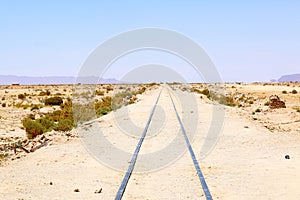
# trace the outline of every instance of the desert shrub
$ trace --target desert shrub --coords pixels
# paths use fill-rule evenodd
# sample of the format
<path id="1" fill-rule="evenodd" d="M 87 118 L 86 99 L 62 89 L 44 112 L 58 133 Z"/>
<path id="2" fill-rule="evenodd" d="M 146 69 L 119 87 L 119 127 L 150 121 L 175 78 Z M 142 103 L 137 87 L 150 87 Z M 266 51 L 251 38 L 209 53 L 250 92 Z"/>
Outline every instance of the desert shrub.
<path id="1" fill-rule="evenodd" d="M 268 101 L 264 103 L 265 106 L 269 106 L 270 102 Z"/>
<path id="2" fill-rule="evenodd" d="M 42 125 L 43 129 L 43 132 L 47 132 L 52 130 L 55 124 L 54 123 L 54 122 L 49 120 L 45 118 L 39 118 L 41 119 L 37 119 L 36 122 Z"/>
<path id="3" fill-rule="evenodd" d="M 104 91 L 98 90 L 96 90 L 95 94 L 99 96 L 103 96 L 104 95 Z"/>
<path id="4" fill-rule="evenodd" d="M 31 111 L 40 109 L 41 108 L 37 105 L 32 105 L 31 110 Z"/>
<path id="5" fill-rule="evenodd" d="M 106 87 L 106 91 L 108 92 L 113 90 L 113 87 L 109 85 Z"/>
<path id="6" fill-rule="evenodd" d="M 48 90 L 44 91 L 41 91 L 39 94 L 39 96 L 48 96 L 52 93 Z"/>
<path id="7" fill-rule="evenodd" d="M 102 100 L 96 103 L 95 104 L 95 108 L 97 116 L 99 116 L 103 115 L 103 113 L 107 114 L 108 112 L 112 111 L 112 98 L 108 96 L 107 97 L 103 97 Z"/>
<path id="8" fill-rule="evenodd" d="M 43 133 L 43 126 L 39 123 L 36 122 L 32 120 L 30 120 L 26 121 L 23 125 L 24 127 L 26 132 L 26 136 L 30 139 L 31 139 Z"/>
<path id="9" fill-rule="evenodd" d="M 200 92 L 200 93 L 207 96 L 208 98 L 210 94 L 210 91 L 207 89 L 205 89 Z"/>
<path id="10" fill-rule="evenodd" d="M 90 104 L 73 104 L 72 109 L 74 109 L 73 115 L 72 116 L 74 120 L 74 124 L 76 124 L 84 122 L 89 121 L 95 118 L 95 113 L 91 112 L 95 109 L 95 105 L 92 103 L 88 103 Z"/>
<path id="11" fill-rule="evenodd" d="M 250 104 L 254 104 L 254 101 L 253 100 L 249 100 L 248 103 Z"/>
<path id="12" fill-rule="evenodd" d="M 258 108 L 254 111 L 257 113 L 263 111 L 259 108 Z"/>
<path id="13" fill-rule="evenodd" d="M 2 101 L 6 100 L 5 99 L 5 97 L 2 97 Z"/>
<path id="14" fill-rule="evenodd" d="M 236 104 L 233 97 L 232 96 L 228 96 L 225 98 L 226 102 L 224 104 L 228 106 L 235 106 Z"/>
<path id="15" fill-rule="evenodd" d="M 96 116 L 102 116 L 107 114 L 111 111 L 107 109 L 102 109 L 104 110 L 98 110 L 96 114 L 98 115 Z"/>
<path id="16" fill-rule="evenodd" d="M 283 93 L 281 94 L 287 94 L 287 91 L 285 90 L 281 92 Z"/>
<path id="17" fill-rule="evenodd" d="M 26 95 L 24 94 L 18 94 L 18 99 L 21 99 L 22 100 L 26 98 Z"/>
<path id="18" fill-rule="evenodd" d="M 64 102 L 63 101 L 61 97 L 52 97 L 45 100 L 45 105 L 51 105 L 52 106 L 56 105 L 60 105 Z"/>
<path id="19" fill-rule="evenodd" d="M 291 93 L 293 94 L 297 94 L 297 90 L 293 89 Z"/>
<path id="20" fill-rule="evenodd" d="M 142 94 L 146 91 L 146 87 L 143 87 L 139 89 L 136 93 L 137 94 Z"/>
<path id="21" fill-rule="evenodd" d="M 72 120 L 67 119 L 64 119 L 60 120 L 56 126 L 55 125 L 54 130 L 58 131 L 62 131 L 64 132 L 72 130 L 72 129 L 74 126 L 74 124 Z"/>
<path id="22" fill-rule="evenodd" d="M 52 130 L 67 131 L 71 130 L 75 125 L 73 117 L 72 108 L 72 103 L 70 100 L 65 102 L 65 103 L 60 105 L 61 109 L 61 110 L 54 111 L 53 113 L 49 113 L 45 115 L 45 116 L 35 120 L 35 116 L 32 114 L 29 115 L 22 120 L 23 127 L 25 128 L 28 138 L 34 138 L 35 136 Z"/>
<path id="23" fill-rule="evenodd" d="M 201 94 L 201 91 L 198 89 L 193 87 L 191 90 L 191 91 L 196 93 Z"/>
<path id="24" fill-rule="evenodd" d="M 2 103 L 2 107 L 6 107 L 6 103 Z"/>
<path id="25" fill-rule="evenodd" d="M 151 87 L 159 84 L 157 83 L 153 82 L 148 85 Z"/>
<path id="26" fill-rule="evenodd" d="M 297 111 L 295 112 L 300 112 L 300 107 L 296 106 L 292 108 L 295 110 Z"/>
<path id="27" fill-rule="evenodd" d="M 58 122 L 62 117 L 62 112 L 61 110 L 57 110 L 51 113 L 49 113 L 45 116 L 46 118 L 47 119 L 54 122 Z"/>

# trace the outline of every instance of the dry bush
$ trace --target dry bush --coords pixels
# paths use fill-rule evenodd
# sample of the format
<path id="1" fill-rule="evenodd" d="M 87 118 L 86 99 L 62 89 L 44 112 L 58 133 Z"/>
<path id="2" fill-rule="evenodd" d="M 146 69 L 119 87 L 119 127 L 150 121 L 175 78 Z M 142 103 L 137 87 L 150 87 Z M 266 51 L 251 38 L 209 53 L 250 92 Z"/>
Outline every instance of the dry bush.
<path id="1" fill-rule="evenodd" d="M 59 106 L 59 105 L 63 104 L 63 101 L 61 97 L 53 97 L 49 98 L 45 100 L 45 105 L 49 105 L 54 106 L 55 105 Z"/>
<path id="2" fill-rule="evenodd" d="M 39 96 L 48 96 L 52 93 L 48 90 L 44 91 L 41 91 L 39 94 Z"/>
<path id="3" fill-rule="evenodd" d="M 113 90 L 113 87 L 111 85 L 107 85 L 109 86 L 106 86 L 106 91 L 108 92 Z"/>
<path id="4" fill-rule="evenodd" d="M 99 96 L 103 96 L 104 95 L 104 91 L 98 90 L 96 90 L 95 94 Z"/>
<path id="5" fill-rule="evenodd" d="M 18 94 L 18 99 L 21 99 L 22 100 L 26 98 L 26 95 L 24 94 Z"/>

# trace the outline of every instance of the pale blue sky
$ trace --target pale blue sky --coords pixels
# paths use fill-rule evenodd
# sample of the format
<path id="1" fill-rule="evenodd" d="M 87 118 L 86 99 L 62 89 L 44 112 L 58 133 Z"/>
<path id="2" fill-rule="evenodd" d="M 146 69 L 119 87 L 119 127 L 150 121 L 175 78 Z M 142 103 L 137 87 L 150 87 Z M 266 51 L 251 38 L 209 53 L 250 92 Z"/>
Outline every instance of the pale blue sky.
<path id="1" fill-rule="evenodd" d="M 0 75 L 9 75 L 47 76 L 54 75 L 77 75 L 81 65 L 92 50 L 104 41 L 115 35 L 128 30 L 145 27 L 156 27 L 170 29 L 181 33 L 191 38 L 204 48 L 215 64 L 224 81 L 268 81 L 272 78 L 278 78 L 283 74 L 300 73 L 300 1 L 277 1 L 185 1 L 135 1 L 131 0 L 125 1 L 102 2 L 98 1 L 35 1 L 31 0 L 23 1 L 22 0 L 0 1 Z"/>

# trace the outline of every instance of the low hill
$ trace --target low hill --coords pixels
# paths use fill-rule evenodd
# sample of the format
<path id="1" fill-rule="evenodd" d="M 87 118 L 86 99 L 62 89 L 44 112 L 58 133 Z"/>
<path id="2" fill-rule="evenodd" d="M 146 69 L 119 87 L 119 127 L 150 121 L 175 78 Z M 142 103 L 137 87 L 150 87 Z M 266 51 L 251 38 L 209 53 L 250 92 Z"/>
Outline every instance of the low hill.
<path id="1" fill-rule="evenodd" d="M 4 75 L 0 75 L 0 85 L 9 85 L 14 84 L 29 85 L 48 84 L 73 84 L 77 82 L 79 81 L 76 77 L 68 76 L 52 76 L 38 77 L 22 76 Z M 96 82 L 106 84 L 113 84 L 118 83 L 118 81 L 114 79 L 102 79 L 98 80 L 98 77 L 86 77 L 82 80 L 89 80 L 93 82 Z"/>

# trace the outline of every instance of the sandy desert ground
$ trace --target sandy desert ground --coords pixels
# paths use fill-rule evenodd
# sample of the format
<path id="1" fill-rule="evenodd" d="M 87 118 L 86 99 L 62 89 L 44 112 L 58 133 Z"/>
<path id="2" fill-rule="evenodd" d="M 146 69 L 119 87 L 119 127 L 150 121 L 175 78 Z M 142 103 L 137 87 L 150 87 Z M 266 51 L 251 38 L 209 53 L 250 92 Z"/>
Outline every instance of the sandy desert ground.
<path id="1" fill-rule="evenodd" d="M 156 153 L 174 143 L 179 149 L 185 145 L 169 96 L 168 87 L 161 85 L 148 86 L 144 93 L 136 95 L 137 102 L 121 108 L 88 123 L 83 124 L 69 132 L 52 131 L 44 134 L 48 141 L 45 146 L 31 153 L 27 153 L 20 148 L 13 148 L 13 144 L 21 141 L 36 145 L 42 140 L 41 136 L 31 140 L 26 139 L 25 131 L 22 125 L 22 119 L 31 113 L 40 116 L 61 109 L 57 106 L 44 106 L 45 93 L 50 92 L 49 96 L 60 96 L 64 99 L 72 97 L 73 85 L 41 86 L 1 86 L 0 95 L 1 99 L 0 116 L 1 157 L 0 176 L 0 199 L 114 199 L 130 160 L 130 156 L 148 119 L 152 107 L 160 91 L 162 91 L 161 96 L 137 161 L 135 169 L 139 173 L 133 173 L 127 187 L 123 199 L 205 199 L 200 183 L 191 158 L 186 148 L 172 163 L 166 161 L 174 155 Z M 211 100 L 208 95 L 203 94 L 203 90 L 211 88 L 206 84 L 195 84 L 187 85 L 173 84 L 171 92 L 181 116 L 198 116 L 196 122 L 192 124 L 185 120 L 187 132 L 195 131 L 194 137 L 190 139 L 212 195 L 214 199 L 300 199 L 300 169 L 300 83 L 256 83 L 250 84 L 237 83 L 224 85 L 224 94 L 230 104 L 224 105 Z M 212 110 L 216 107 L 225 111 L 224 121 L 217 143 L 207 156 L 200 159 L 201 146 L 207 137 L 213 115 Z M 110 144 L 109 148 L 100 149 L 105 158 L 97 158 L 97 151 L 89 149 L 80 132 L 96 132 L 101 129 L 103 136 Z M 115 147 L 127 153 L 115 167 L 109 164 L 110 152 Z M 190 95 L 195 97 L 197 107 L 185 109 L 180 103 L 180 97 L 186 97 Z M 271 109 L 269 99 L 270 95 L 278 95 L 287 108 Z M 113 90 L 107 89 L 107 85 L 103 85 L 98 88 L 104 93 L 96 97 L 100 102 L 102 96 L 112 96 L 115 89 L 122 86 L 112 86 Z M 129 127 L 135 135 L 124 134 L 123 125 L 127 126 L 131 121 L 135 128 Z M 146 160 L 148 154 L 154 155 L 153 160 Z M 157 159 L 164 165 L 155 167 Z M 19 94 L 24 94 L 26 98 L 20 98 Z M 36 105 L 38 109 L 31 110 Z M 287 154 L 290 159 L 286 159 Z"/>

